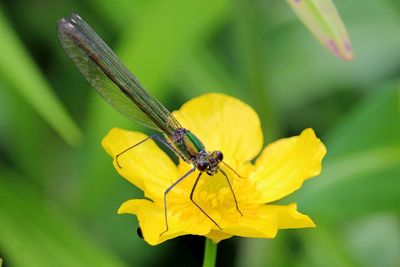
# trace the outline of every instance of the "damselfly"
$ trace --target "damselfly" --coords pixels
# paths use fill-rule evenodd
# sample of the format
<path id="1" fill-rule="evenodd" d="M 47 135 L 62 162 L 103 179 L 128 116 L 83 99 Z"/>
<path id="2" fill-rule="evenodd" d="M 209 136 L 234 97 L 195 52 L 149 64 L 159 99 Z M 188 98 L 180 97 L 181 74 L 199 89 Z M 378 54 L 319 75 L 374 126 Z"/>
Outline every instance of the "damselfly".
<path id="1" fill-rule="evenodd" d="M 166 138 L 157 134 L 150 135 L 145 139 L 120 152 L 116 157 L 117 166 L 122 168 L 118 161 L 120 156 L 149 139 L 157 140 L 173 151 L 176 155 L 194 166 L 187 173 L 178 179 L 164 191 L 164 212 L 166 229 L 162 234 L 168 231 L 167 200 L 167 195 L 174 187 L 197 169 L 199 173 L 190 192 L 190 199 L 198 209 L 220 229 L 218 223 L 205 212 L 200 205 L 194 201 L 193 195 L 200 178 L 203 172 L 211 176 L 219 172 L 224 175 L 234 198 L 237 211 L 241 214 L 231 183 L 227 175 L 220 167 L 221 162 L 240 177 L 230 166 L 223 162 L 223 153 L 219 151 L 208 152 L 201 141 L 187 129 L 183 128 L 173 115 L 159 102 L 148 93 L 134 76 L 122 63 L 114 53 L 88 24 L 78 15 L 73 13 L 69 16 L 61 19 L 58 24 L 58 37 L 66 53 L 80 71 L 102 97 L 118 111 L 130 119 L 150 128 L 157 130 L 165 134 Z"/>

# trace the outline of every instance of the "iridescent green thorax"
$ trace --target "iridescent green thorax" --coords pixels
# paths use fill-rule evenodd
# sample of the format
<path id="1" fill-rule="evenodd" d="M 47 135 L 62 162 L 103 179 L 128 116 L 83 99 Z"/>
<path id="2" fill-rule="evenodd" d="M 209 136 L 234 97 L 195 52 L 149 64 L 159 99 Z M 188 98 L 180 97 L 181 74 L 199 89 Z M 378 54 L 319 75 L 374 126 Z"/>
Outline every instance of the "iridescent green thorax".
<path id="1" fill-rule="evenodd" d="M 170 140 L 174 147 L 178 155 L 187 162 L 194 164 L 200 172 L 205 172 L 209 175 L 213 175 L 218 172 L 219 168 L 218 165 L 223 159 L 223 155 L 221 151 L 207 152 L 202 142 L 192 133 L 184 128 L 179 128 L 170 136 Z"/>
<path id="2" fill-rule="evenodd" d="M 195 156 L 196 155 L 201 151 L 204 151 L 205 148 L 201 141 L 192 133 L 189 131 L 187 131 L 187 133 L 184 137 L 184 142 L 190 154 Z"/>
<path id="3" fill-rule="evenodd" d="M 190 162 L 194 162 L 195 160 L 198 156 L 200 152 L 204 152 L 205 148 L 201 141 L 192 133 L 190 131 L 183 128 L 179 128 L 170 138 L 171 141 L 174 146 L 179 154 L 185 161 Z"/>

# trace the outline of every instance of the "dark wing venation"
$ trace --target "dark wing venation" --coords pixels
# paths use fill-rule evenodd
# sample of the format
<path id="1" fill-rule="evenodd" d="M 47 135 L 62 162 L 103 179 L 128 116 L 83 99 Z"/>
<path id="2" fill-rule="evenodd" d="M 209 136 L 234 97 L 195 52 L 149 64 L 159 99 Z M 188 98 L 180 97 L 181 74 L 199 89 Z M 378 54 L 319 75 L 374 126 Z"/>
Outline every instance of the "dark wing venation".
<path id="1" fill-rule="evenodd" d="M 95 87 L 100 95 L 117 110 L 125 116 L 138 122 L 145 126 L 153 129 L 160 130 L 136 105 L 132 104 L 132 100 L 127 97 L 114 82 L 107 77 L 101 69 L 87 54 L 72 41 L 70 37 L 63 32 L 59 30 L 59 38 L 67 54 L 81 72 L 87 79 L 93 87 Z"/>
<path id="2" fill-rule="evenodd" d="M 151 128 L 164 131 L 166 133 L 173 133 L 176 129 L 181 127 L 179 123 L 165 107 L 148 93 L 134 76 L 127 69 L 113 52 L 80 16 L 72 14 L 60 20 L 58 27 L 58 37 L 66 53 L 80 71 L 103 98 L 122 114 L 131 119 Z"/>

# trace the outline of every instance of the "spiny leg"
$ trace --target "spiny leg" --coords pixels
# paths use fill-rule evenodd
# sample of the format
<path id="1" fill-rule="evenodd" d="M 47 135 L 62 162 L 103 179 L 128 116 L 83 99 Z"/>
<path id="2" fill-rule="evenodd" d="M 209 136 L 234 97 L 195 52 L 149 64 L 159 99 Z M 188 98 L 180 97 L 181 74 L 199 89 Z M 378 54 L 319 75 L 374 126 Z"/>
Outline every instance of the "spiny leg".
<path id="1" fill-rule="evenodd" d="M 180 182 L 196 170 L 196 167 L 195 167 L 190 170 L 184 175 L 176 181 L 169 187 L 167 189 L 164 193 L 164 214 L 165 220 L 166 230 L 161 233 L 160 236 L 167 232 L 169 230 L 168 226 L 167 211 L 167 201 L 166 203 L 167 198 L 167 194 Z"/>
<path id="2" fill-rule="evenodd" d="M 160 136 L 156 134 L 152 134 L 150 135 L 141 141 L 129 147 L 123 151 L 116 155 L 116 162 L 118 167 L 121 168 L 123 167 L 119 164 L 118 158 L 123 154 L 127 152 L 137 146 L 141 144 L 150 139 L 157 140 L 159 141 L 171 150 L 177 155 L 179 156 L 175 148 L 174 148 L 165 140 Z"/>
<path id="3" fill-rule="evenodd" d="M 239 212 L 242 217 L 243 215 L 238 206 L 237 200 L 231 184 L 229 179 L 225 172 L 221 169 L 220 170 L 221 172 L 225 177 L 227 181 L 233 196 L 235 203 L 237 211 Z"/>
<path id="4" fill-rule="evenodd" d="M 195 189 L 197 186 L 199 180 L 202 174 L 203 173 L 199 173 L 193 186 L 190 195 L 190 199 L 204 215 L 206 215 L 221 231 L 222 229 L 214 219 L 213 219 L 193 200 L 193 196 Z"/>

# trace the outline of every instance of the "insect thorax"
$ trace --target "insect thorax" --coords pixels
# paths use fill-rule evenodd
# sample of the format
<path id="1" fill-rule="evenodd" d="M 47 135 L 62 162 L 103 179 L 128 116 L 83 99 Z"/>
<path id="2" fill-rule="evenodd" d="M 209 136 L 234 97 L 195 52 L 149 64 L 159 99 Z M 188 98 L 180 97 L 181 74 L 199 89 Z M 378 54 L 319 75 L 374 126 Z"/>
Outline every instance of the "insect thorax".
<path id="1" fill-rule="evenodd" d="M 180 155 L 186 162 L 194 164 L 199 171 L 204 172 L 210 175 L 215 174 L 219 169 L 218 165 L 223 160 L 223 155 L 221 151 L 206 152 L 203 143 L 192 133 L 188 130 L 184 128 L 180 128 L 171 136 L 171 140 Z"/>
<path id="2" fill-rule="evenodd" d="M 205 151 L 205 148 L 202 142 L 192 133 L 188 130 L 184 128 L 180 128 L 175 131 L 175 132 L 171 137 L 172 144 L 173 144 L 180 154 L 180 155 L 185 161 L 189 162 L 194 163 L 199 154 L 200 153 Z"/>

